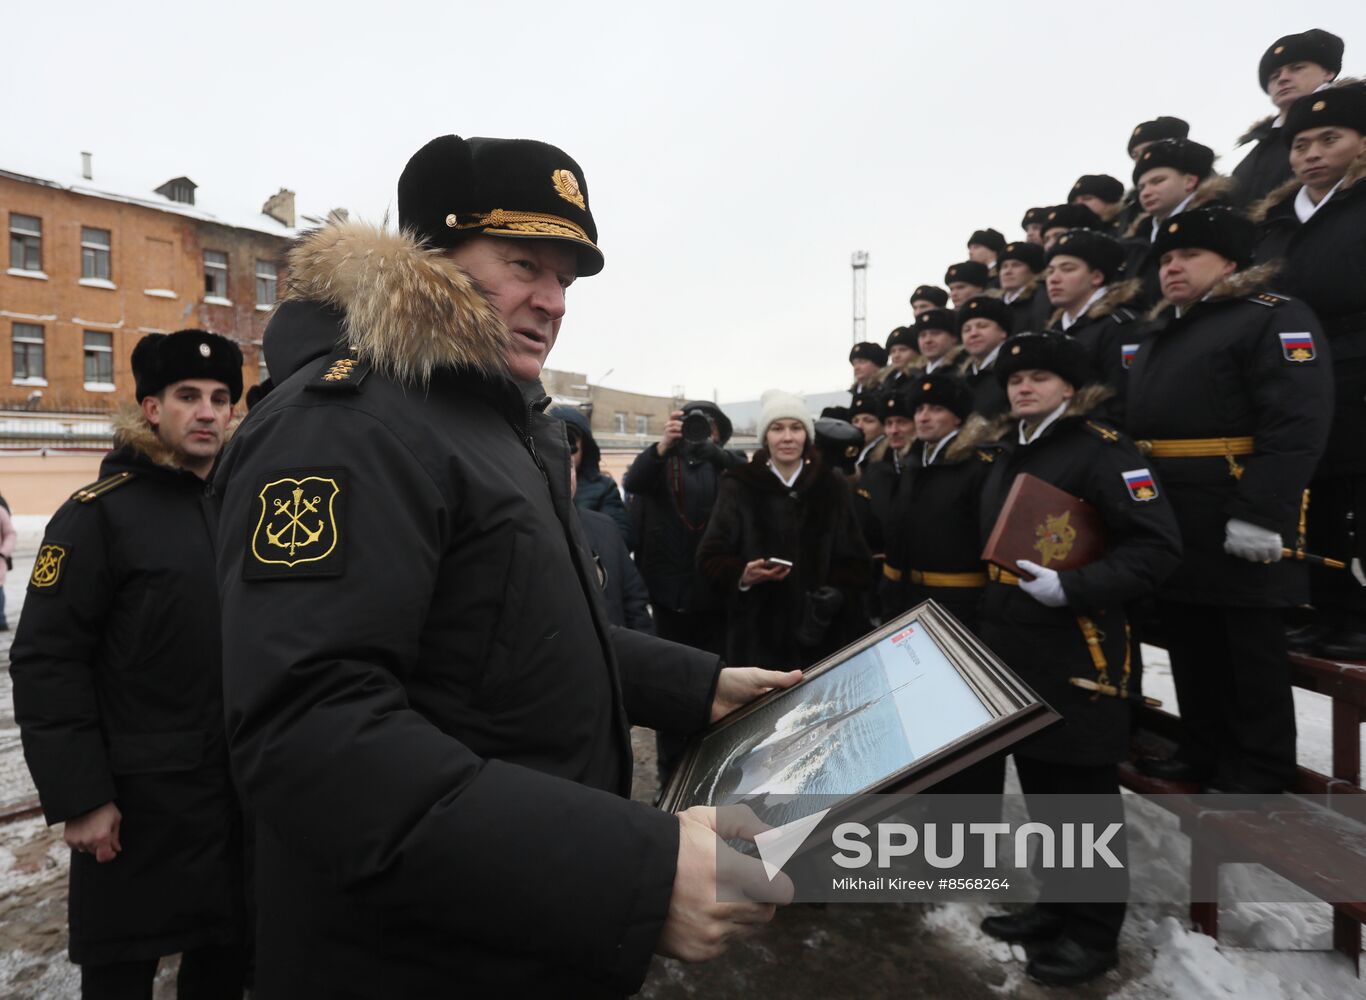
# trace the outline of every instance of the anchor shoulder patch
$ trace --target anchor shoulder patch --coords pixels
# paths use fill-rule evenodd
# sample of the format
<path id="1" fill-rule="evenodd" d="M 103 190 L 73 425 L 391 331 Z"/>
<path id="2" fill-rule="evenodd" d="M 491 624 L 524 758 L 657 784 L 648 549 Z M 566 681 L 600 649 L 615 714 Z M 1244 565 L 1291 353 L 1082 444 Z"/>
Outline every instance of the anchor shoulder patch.
<path id="1" fill-rule="evenodd" d="M 343 575 L 346 534 L 345 511 L 349 496 L 347 470 L 343 468 L 279 469 L 256 482 L 254 501 L 249 507 L 246 546 L 243 562 L 243 579 L 250 580 L 291 579 L 336 577 Z"/>

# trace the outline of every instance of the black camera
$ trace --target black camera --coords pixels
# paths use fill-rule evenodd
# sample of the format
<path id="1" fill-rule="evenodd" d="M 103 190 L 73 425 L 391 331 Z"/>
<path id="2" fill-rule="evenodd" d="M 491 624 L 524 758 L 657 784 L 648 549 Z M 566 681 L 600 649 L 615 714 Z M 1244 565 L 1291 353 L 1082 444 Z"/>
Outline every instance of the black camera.
<path id="1" fill-rule="evenodd" d="M 684 415 L 682 422 L 682 438 L 687 444 L 695 445 L 710 441 L 712 436 L 712 422 L 706 414 L 698 410 L 693 410 Z"/>

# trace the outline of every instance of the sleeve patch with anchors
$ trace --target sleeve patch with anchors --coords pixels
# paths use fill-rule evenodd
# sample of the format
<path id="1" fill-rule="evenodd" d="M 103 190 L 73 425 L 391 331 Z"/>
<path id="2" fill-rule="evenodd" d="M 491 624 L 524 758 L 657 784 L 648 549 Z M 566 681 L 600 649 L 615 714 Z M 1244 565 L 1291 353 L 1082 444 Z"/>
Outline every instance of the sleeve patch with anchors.
<path id="1" fill-rule="evenodd" d="M 36 556 L 29 583 L 31 590 L 54 593 L 58 591 L 64 578 L 63 571 L 71 550 L 69 546 L 55 543 L 43 543 Z"/>
<path id="2" fill-rule="evenodd" d="M 342 576 L 344 570 L 345 506 L 348 496 L 346 469 L 337 468 L 284 470 L 265 476 L 258 487 L 257 503 L 250 508 L 247 548 L 243 561 L 243 579 L 250 580 L 318 578 Z"/>

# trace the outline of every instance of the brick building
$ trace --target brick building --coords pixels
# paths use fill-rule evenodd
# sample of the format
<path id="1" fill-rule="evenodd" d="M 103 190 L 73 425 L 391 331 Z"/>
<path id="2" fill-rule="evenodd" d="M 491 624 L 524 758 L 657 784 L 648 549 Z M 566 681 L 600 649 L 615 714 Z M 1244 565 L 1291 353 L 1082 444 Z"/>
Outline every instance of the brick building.
<path id="1" fill-rule="evenodd" d="M 0 352 L 0 409 L 79 411 L 107 409 L 118 401 L 131 401 L 133 383 L 129 360 L 133 346 L 145 334 L 197 326 L 227 336 L 242 344 L 246 386 L 263 377 L 259 343 L 283 277 L 282 255 L 295 230 L 294 193 L 284 190 L 266 199 L 260 210 L 235 210 L 197 196 L 197 185 L 187 177 L 122 180 L 100 177 L 84 153 L 81 172 L 24 172 L 19 165 L 0 161 L 0 221 L 8 228 L 7 268 L 0 276 L 0 334 L 9 346 Z"/>

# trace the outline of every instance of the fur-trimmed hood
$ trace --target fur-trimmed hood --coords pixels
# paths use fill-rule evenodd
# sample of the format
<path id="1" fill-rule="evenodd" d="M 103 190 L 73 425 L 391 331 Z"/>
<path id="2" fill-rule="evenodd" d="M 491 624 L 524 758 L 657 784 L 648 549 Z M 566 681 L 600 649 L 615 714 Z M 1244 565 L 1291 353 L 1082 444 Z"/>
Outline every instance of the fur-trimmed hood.
<path id="1" fill-rule="evenodd" d="M 1249 212 L 1249 216 L 1256 224 L 1265 221 L 1273 209 L 1294 198 L 1302 185 L 1298 179 L 1292 177 L 1253 205 Z M 1362 152 L 1349 166 L 1338 188 L 1338 192 L 1342 193 L 1354 187 L 1366 174 L 1366 151 Z"/>
<path id="2" fill-rule="evenodd" d="M 116 408 L 112 417 L 113 441 L 116 448 L 128 447 L 152 463 L 171 470 L 188 471 L 179 463 L 175 454 L 157 435 L 140 408 L 127 404 L 122 404 Z M 230 440 L 238 422 L 235 418 L 227 427 L 224 437 L 224 447 Z"/>
<path id="3" fill-rule="evenodd" d="M 506 375 L 505 353 L 512 335 L 472 278 L 439 251 L 427 248 L 411 233 L 392 231 L 366 223 L 336 221 L 302 235 L 288 251 L 289 281 L 283 301 L 316 301 L 342 314 L 343 343 L 379 372 L 407 384 L 425 385 L 437 369 L 467 369 L 486 376 Z"/>
<path id="4" fill-rule="evenodd" d="M 1274 114 L 1266 116 L 1254 122 L 1236 142 L 1236 146 L 1240 147 L 1266 138 L 1274 131 L 1273 124 L 1280 115 L 1279 111 Z M 1342 86 L 1348 86 L 1362 82 L 1363 78 L 1357 77 L 1340 77 L 1330 83 L 1330 89 Z"/>
<path id="5" fill-rule="evenodd" d="M 1197 185 L 1192 198 L 1183 211 L 1189 211 L 1213 203 L 1229 201 L 1236 186 L 1232 177 L 1219 174 L 1212 174 Z M 1152 217 L 1150 213 L 1144 212 L 1136 217 L 1125 232 L 1125 238 L 1139 238 L 1147 235 L 1145 231 L 1151 228 Z"/>
<path id="6" fill-rule="evenodd" d="M 1109 386 L 1097 383 L 1091 383 L 1080 388 L 1075 394 L 1061 417 L 1051 426 L 1055 426 L 1065 420 L 1085 418 L 1097 410 L 1101 404 L 1115 395 L 1115 390 Z M 1007 439 L 1012 440 L 1019 421 L 1008 413 L 997 417 L 988 423 L 983 432 L 983 436 L 978 443 L 998 442 Z"/>
<path id="7" fill-rule="evenodd" d="M 1223 300 L 1248 296 L 1267 289 L 1281 267 L 1281 261 L 1271 261 L 1233 273 L 1215 285 L 1205 298 L 1209 300 Z M 1160 319 L 1173 305 L 1168 299 L 1164 298 L 1149 311 L 1146 318 L 1150 321 Z"/>
<path id="8" fill-rule="evenodd" d="M 1111 315 L 1118 309 L 1136 301 L 1142 296 L 1143 286 L 1141 279 L 1134 278 L 1123 281 L 1110 286 L 1102 297 L 1090 307 L 1078 322 L 1097 320 Z M 1058 307 L 1050 315 L 1048 325 L 1050 329 L 1058 328 L 1061 321 L 1064 309 Z"/>

